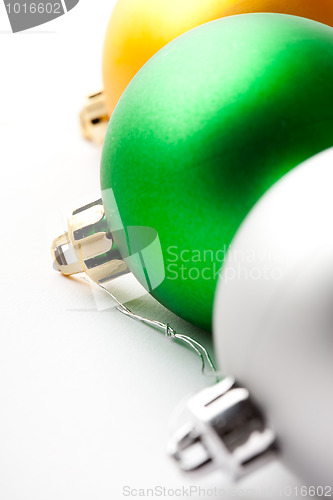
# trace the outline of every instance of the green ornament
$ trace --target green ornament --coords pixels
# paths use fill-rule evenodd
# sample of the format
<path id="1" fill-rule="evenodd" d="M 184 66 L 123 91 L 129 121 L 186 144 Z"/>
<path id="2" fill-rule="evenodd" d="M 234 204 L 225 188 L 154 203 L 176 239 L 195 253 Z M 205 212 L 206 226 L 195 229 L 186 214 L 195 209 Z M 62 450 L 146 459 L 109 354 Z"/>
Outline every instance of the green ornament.
<path id="1" fill-rule="evenodd" d="M 243 219 L 258 200 L 281 176 L 309 157 L 333 145 L 333 29 L 320 23 L 292 16 L 273 14 L 246 14 L 214 21 L 192 30 L 170 43 L 153 57 L 137 74 L 125 91 L 111 118 L 104 144 L 101 167 L 101 184 L 103 200 L 109 225 L 121 254 L 125 257 L 135 252 L 135 227 L 140 240 L 140 228 L 151 228 L 157 232 L 163 255 L 165 276 L 161 283 L 139 258 L 127 264 L 141 282 L 150 275 L 149 288 L 153 296 L 173 312 L 194 324 L 210 331 L 215 288 L 224 255 Z M 156 273 L 160 272 L 157 256 L 151 251 L 151 262 L 156 261 Z"/>

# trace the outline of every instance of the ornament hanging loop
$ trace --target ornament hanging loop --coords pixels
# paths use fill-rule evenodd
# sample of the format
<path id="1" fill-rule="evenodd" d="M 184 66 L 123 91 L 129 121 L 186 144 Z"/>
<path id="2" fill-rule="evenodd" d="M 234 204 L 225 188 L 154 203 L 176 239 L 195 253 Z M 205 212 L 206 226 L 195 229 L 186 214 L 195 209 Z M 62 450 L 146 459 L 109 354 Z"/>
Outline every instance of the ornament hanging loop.
<path id="1" fill-rule="evenodd" d="M 119 252 L 108 229 L 103 204 L 101 198 L 74 211 L 68 221 L 68 230 L 63 234 L 54 240 L 51 248 L 51 252 L 55 268 L 66 275 L 70 275 L 83 272 L 92 280 L 98 284 L 109 281 L 123 274 L 129 273 L 129 270 L 125 262 L 123 261 Z"/>
<path id="2" fill-rule="evenodd" d="M 109 121 L 109 118 L 104 94 L 102 91 L 89 95 L 86 99 L 85 104 L 80 114 L 80 123 L 82 136 L 86 139 L 102 146 Z"/>

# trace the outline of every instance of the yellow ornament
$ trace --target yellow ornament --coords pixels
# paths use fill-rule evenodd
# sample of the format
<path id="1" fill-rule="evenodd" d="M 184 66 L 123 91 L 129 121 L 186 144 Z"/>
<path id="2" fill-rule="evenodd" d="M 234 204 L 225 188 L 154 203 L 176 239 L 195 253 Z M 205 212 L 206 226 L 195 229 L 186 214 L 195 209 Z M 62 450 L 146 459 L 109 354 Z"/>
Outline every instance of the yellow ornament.
<path id="1" fill-rule="evenodd" d="M 172 40 L 189 30 L 207 22 L 223 17 L 239 14 L 261 12 L 284 13 L 312 19 L 333 26 L 333 0 L 180 0 L 118 0 L 108 26 L 104 45 L 103 62 L 103 71 L 104 89 L 108 114 L 111 115 L 118 101 L 128 84 L 139 70 L 155 53 Z"/>

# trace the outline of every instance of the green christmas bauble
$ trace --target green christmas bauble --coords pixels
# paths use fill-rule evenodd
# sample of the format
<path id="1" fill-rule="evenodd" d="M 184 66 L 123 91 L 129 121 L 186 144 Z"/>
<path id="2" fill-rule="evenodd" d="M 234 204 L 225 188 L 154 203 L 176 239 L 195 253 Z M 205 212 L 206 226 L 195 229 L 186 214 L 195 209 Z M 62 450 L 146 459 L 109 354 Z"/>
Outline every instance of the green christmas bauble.
<path id="1" fill-rule="evenodd" d="M 121 253 L 128 261 L 130 269 L 161 303 L 178 315 L 210 331 L 214 292 L 224 255 L 244 217 L 267 189 L 288 171 L 309 157 L 333 145 L 333 29 L 320 23 L 292 16 L 273 14 L 248 14 L 226 18 L 203 25 L 179 37 L 156 54 L 137 74 L 125 91 L 112 116 L 104 143 L 101 167 L 102 195 L 110 228 Z M 144 245 L 144 237 L 155 241 L 154 245 Z M 161 248 L 164 265 L 157 256 Z M 155 230 L 159 239 L 151 236 Z"/>

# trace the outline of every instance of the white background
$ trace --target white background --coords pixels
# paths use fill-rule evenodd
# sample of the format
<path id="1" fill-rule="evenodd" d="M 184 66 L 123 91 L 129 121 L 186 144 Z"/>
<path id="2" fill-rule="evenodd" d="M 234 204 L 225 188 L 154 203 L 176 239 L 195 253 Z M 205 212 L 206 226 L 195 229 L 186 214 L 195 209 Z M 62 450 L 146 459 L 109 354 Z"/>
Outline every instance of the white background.
<path id="1" fill-rule="evenodd" d="M 89 286 L 80 280 L 64 278 L 53 270 L 49 250 L 52 239 L 65 229 L 67 209 L 76 208 L 82 197 L 89 199 L 99 198 L 99 169 L 100 149 L 80 138 L 78 114 L 86 94 L 101 88 L 101 52 L 105 30 L 114 1 L 81 0 L 78 6 L 66 15 L 41 27 L 23 33 L 11 34 L 3 3 L 0 4 L 0 38 L 1 72 L 0 89 L 1 235 L 0 274 L 1 278 L 0 389 L 0 500 L 117 500 L 123 498 L 123 487 L 144 488 L 198 485 L 207 488 L 216 486 L 230 491 L 224 498 L 242 495 L 244 489 L 256 488 L 255 499 L 263 489 L 295 484 L 295 480 L 276 462 L 236 486 L 228 482 L 222 473 L 206 477 L 181 475 L 167 455 L 166 446 L 172 413 L 182 400 L 208 383 L 200 373 L 200 362 L 191 352 L 168 341 L 160 334 L 117 313 L 109 299 L 98 299 L 97 305 Z M 132 308 L 154 318 L 168 321 L 182 332 L 194 335 L 212 350 L 209 336 L 180 321 L 147 296 L 130 303 Z M 127 282 L 114 286 L 126 288 Z M 276 498 L 268 493 L 264 498 Z"/>

